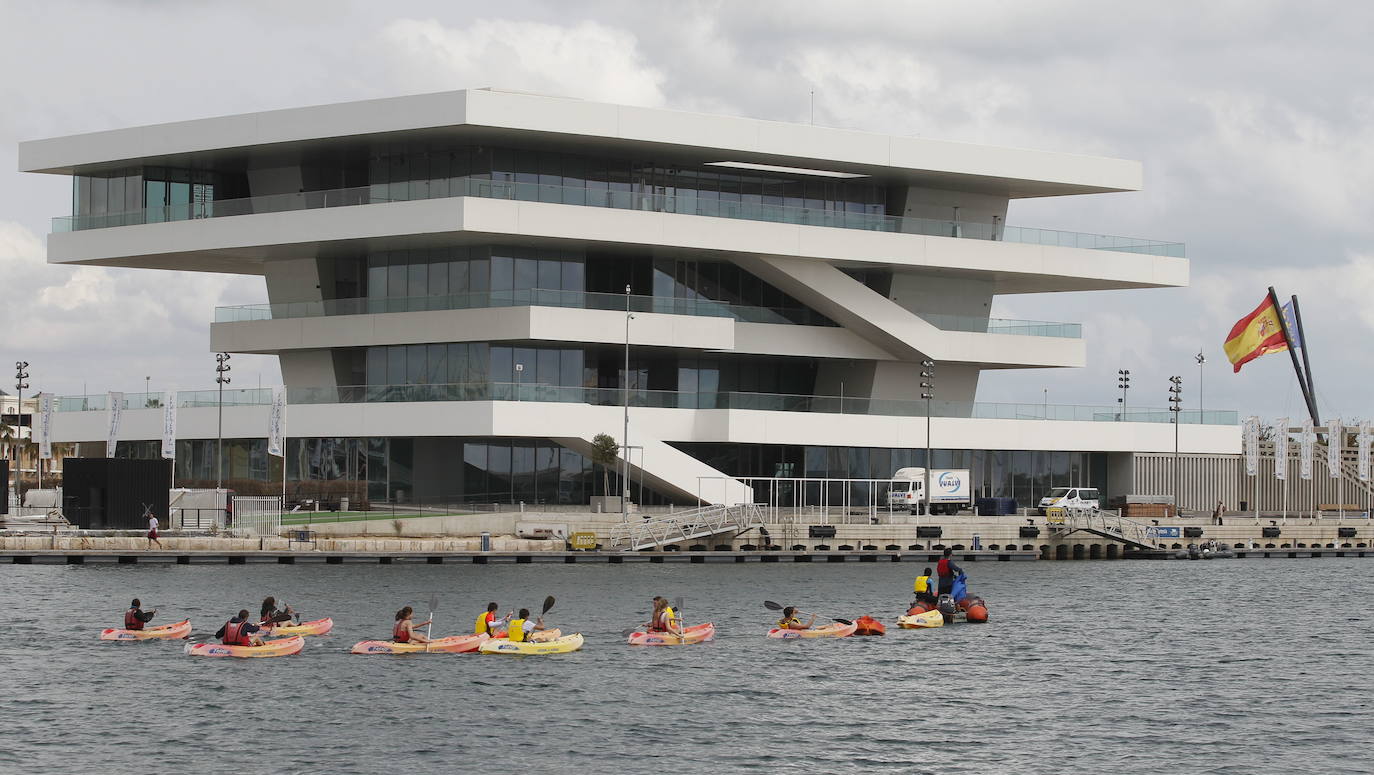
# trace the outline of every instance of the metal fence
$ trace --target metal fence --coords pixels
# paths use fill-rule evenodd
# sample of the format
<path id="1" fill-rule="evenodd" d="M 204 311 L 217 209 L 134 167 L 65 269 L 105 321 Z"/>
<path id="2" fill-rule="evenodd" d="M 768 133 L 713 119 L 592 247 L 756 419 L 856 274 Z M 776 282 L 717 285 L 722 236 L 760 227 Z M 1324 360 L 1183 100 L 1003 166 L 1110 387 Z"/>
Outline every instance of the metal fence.
<path id="1" fill-rule="evenodd" d="M 231 529 L 246 532 L 251 535 L 261 535 L 274 536 L 279 534 L 282 526 L 282 501 L 279 496 L 234 497 L 232 501 L 233 513 Z"/>

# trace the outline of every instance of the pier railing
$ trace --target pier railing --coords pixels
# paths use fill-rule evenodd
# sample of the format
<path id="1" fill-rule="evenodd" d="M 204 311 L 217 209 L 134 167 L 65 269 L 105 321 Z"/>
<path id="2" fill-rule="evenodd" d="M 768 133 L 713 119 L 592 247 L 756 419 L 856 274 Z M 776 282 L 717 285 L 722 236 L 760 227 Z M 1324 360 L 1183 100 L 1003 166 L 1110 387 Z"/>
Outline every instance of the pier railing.
<path id="1" fill-rule="evenodd" d="M 1068 508 L 1060 510 L 1051 509 L 1052 513 L 1046 516 L 1047 523 L 1052 530 L 1061 530 L 1066 534 L 1079 530 L 1144 548 L 1155 548 L 1158 539 L 1156 530 L 1142 523 L 1123 517 L 1117 512 L 1087 508 Z"/>
<path id="2" fill-rule="evenodd" d="M 638 551 L 643 549 L 658 548 L 671 543 L 691 541 L 727 532 L 738 532 L 762 526 L 763 516 L 759 506 L 751 504 L 729 506 L 705 506 L 685 511 L 635 519 L 615 525 L 609 533 L 609 546 L 624 551 Z"/>

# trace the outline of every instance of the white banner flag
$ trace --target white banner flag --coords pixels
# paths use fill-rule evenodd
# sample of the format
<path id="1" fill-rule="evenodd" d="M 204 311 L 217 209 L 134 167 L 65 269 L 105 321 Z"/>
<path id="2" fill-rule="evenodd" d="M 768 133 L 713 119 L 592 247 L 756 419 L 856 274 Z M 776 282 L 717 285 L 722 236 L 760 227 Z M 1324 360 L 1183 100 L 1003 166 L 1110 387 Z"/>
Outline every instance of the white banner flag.
<path id="1" fill-rule="evenodd" d="M 110 391 L 107 396 L 108 435 L 107 440 L 107 458 L 115 458 L 124 398 L 124 392 Z"/>
<path id="2" fill-rule="evenodd" d="M 1358 458 L 1358 476 L 1361 481 L 1370 481 L 1370 452 L 1371 442 L 1374 442 L 1374 434 L 1370 422 L 1362 421 L 1359 427 L 1359 432 L 1357 436 Z"/>
<path id="3" fill-rule="evenodd" d="M 39 432 L 38 436 L 40 445 L 39 452 L 40 458 L 46 460 L 52 459 L 52 425 L 55 397 L 49 393 L 39 393 Z"/>
<path id="4" fill-rule="evenodd" d="M 1258 474 L 1260 422 L 1259 418 L 1255 416 L 1246 417 L 1244 429 L 1245 461 L 1247 476 L 1254 476 Z"/>
<path id="5" fill-rule="evenodd" d="M 161 457 L 165 459 L 176 459 L 177 409 L 177 391 L 166 391 L 163 396 L 163 416 L 162 421 L 163 429 L 161 452 Z"/>
<path id="6" fill-rule="evenodd" d="M 1276 480 L 1286 480 L 1288 473 L 1288 449 L 1289 445 L 1288 426 L 1288 418 L 1284 417 L 1276 421 L 1273 426 L 1274 438 L 1275 476 Z"/>
<path id="7" fill-rule="evenodd" d="M 285 415 L 286 411 L 286 386 L 273 387 L 273 399 L 269 416 L 268 441 L 268 454 L 284 458 Z"/>
<path id="8" fill-rule="evenodd" d="M 1340 477 L 1344 439 L 1344 430 L 1342 422 L 1339 418 L 1328 422 L 1328 468 L 1329 478 L 1335 479 Z"/>
<path id="9" fill-rule="evenodd" d="M 1316 436 L 1311 418 L 1304 418 L 1301 428 L 1299 443 L 1300 443 L 1300 477 L 1304 480 L 1312 480 L 1313 472 L 1313 458 Z"/>

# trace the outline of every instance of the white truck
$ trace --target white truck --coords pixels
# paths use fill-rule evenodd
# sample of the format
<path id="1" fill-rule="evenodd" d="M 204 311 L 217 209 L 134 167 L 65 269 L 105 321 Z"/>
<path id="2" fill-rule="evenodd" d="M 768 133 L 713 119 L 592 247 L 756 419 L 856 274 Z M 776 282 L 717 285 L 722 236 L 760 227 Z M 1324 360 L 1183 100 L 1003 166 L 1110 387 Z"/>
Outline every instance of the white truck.
<path id="1" fill-rule="evenodd" d="M 932 469 L 930 473 L 931 479 L 931 491 L 928 499 L 925 492 L 926 469 L 921 467 L 909 467 L 897 470 L 894 474 L 888 489 L 887 501 L 890 508 L 908 508 L 912 514 L 928 513 L 933 514 L 956 514 L 959 510 L 971 507 L 971 480 L 970 471 L 966 469 Z"/>

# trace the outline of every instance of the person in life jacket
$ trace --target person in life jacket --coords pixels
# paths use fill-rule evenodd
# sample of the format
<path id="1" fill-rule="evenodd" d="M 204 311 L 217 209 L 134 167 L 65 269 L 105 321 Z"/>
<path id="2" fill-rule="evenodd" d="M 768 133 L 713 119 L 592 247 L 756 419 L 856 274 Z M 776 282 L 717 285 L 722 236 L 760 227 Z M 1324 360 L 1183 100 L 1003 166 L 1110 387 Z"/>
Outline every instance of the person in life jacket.
<path id="1" fill-rule="evenodd" d="M 296 616 L 296 612 L 287 604 L 284 611 L 279 611 L 274 596 L 267 596 L 263 601 L 260 610 L 259 623 L 269 629 L 284 622 L 289 622 Z"/>
<path id="2" fill-rule="evenodd" d="M 653 600 L 653 609 L 648 627 L 648 632 L 669 632 L 681 635 L 681 627 L 677 620 L 677 615 L 666 599 L 657 595 Z"/>
<path id="3" fill-rule="evenodd" d="M 131 601 L 131 607 L 125 612 L 124 621 L 124 628 L 130 630 L 140 630 L 144 629 L 146 623 L 151 620 L 156 612 L 156 609 L 146 612 L 141 610 L 141 601 L 136 598 Z"/>
<path id="4" fill-rule="evenodd" d="M 534 641 L 533 633 L 546 629 L 543 623 L 542 616 L 533 622 L 529 618 L 530 614 L 529 609 L 521 608 L 517 617 L 509 621 L 508 639 L 514 642 Z"/>
<path id="5" fill-rule="evenodd" d="M 938 585 L 938 591 L 940 595 L 951 594 L 955 577 L 965 572 L 952 560 L 952 549 L 945 548 L 941 560 L 937 563 Z"/>
<path id="6" fill-rule="evenodd" d="M 509 612 L 504 618 L 499 618 L 496 612 L 500 606 L 495 602 L 490 602 L 485 611 L 476 619 L 474 633 L 479 635 L 485 633 L 492 638 L 503 637 L 501 625 L 511 620 Z"/>
<path id="7" fill-rule="evenodd" d="M 249 613 L 247 609 L 242 609 L 215 633 L 215 638 L 220 638 L 223 645 L 238 646 L 245 646 L 262 645 L 262 629 L 258 626 L 249 621 Z"/>
<path id="8" fill-rule="evenodd" d="M 805 630 L 811 629 L 816 619 L 816 615 L 812 614 L 809 620 L 804 624 L 797 615 L 797 609 L 793 606 L 786 606 L 782 612 L 782 618 L 778 620 L 777 625 L 778 629 Z"/>
<path id="9" fill-rule="evenodd" d="M 427 643 L 431 640 L 422 633 L 418 632 L 418 628 L 429 625 L 432 620 L 419 623 L 412 622 L 413 610 L 412 606 L 407 606 L 397 611 L 393 628 L 392 641 L 399 643 Z"/>
<path id="10" fill-rule="evenodd" d="M 934 594 L 937 582 L 932 575 L 932 569 L 926 566 L 922 575 L 917 577 L 914 582 L 914 591 L 917 603 L 928 603 L 932 605 L 936 599 Z"/>

